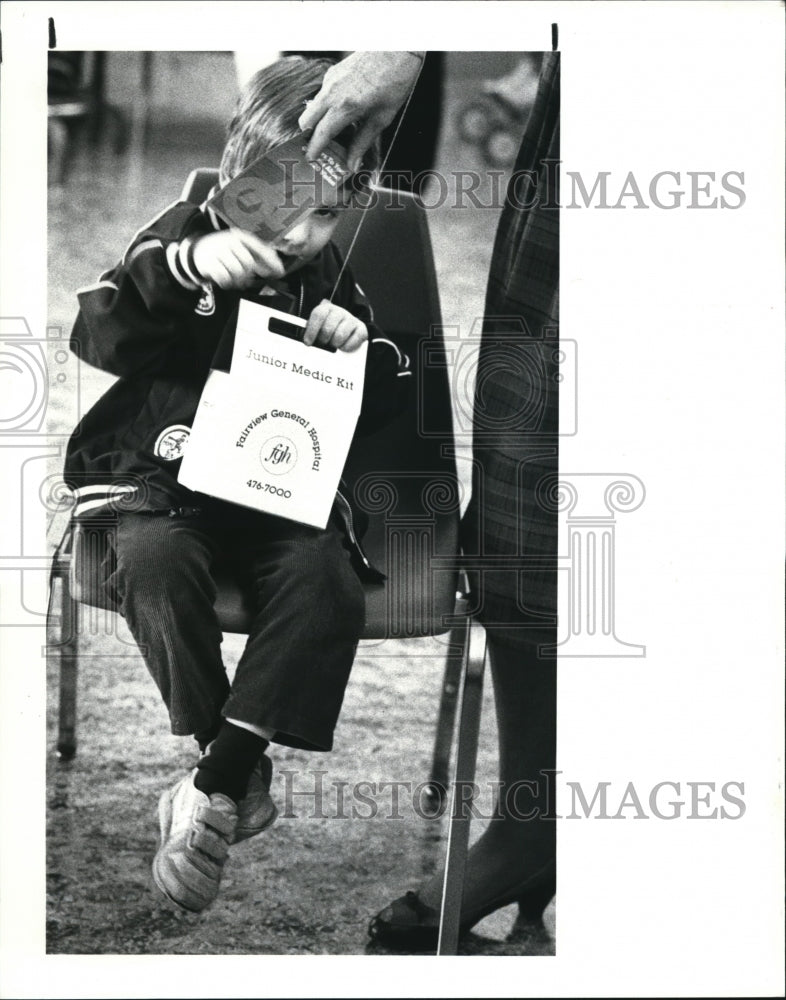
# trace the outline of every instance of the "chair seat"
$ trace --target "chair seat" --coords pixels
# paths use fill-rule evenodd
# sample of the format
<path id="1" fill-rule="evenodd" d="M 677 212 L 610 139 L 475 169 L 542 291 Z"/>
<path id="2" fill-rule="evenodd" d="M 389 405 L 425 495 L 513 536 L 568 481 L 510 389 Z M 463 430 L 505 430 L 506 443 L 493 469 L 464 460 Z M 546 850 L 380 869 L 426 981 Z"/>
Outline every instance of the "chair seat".
<path id="1" fill-rule="evenodd" d="M 253 616 L 253 595 L 239 586 L 236 578 L 231 575 L 227 567 L 221 567 L 216 574 L 218 593 L 215 607 L 223 631 L 234 633 L 248 633 Z M 362 638 L 383 638 L 387 633 L 387 605 L 384 584 L 366 584 L 364 588 L 366 596 L 366 624 Z M 456 595 L 452 595 L 454 603 Z"/>
<path id="2" fill-rule="evenodd" d="M 449 556 L 456 552 L 457 520 L 454 516 L 444 518 L 435 525 L 394 525 L 375 524 L 365 548 L 372 563 L 383 571 L 392 570 L 391 579 L 383 583 L 365 583 L 366 623 L 362 638 L 413 637 L 443 634 L 451 627 L 447 622 L 455 612 L 456 571 L 434 572 L 430 563 L 435 552 Z M 119 607 L 114 595 L 104 584 L 113 569 L 107 560 L 112 558 L 107 534 L 112 530 L 112 521 L 97 520 L 73 523 L 70 542 L 71 557 L 68 565 L 71 597 L 77 602 L 117 612 Z M 212 569 L 217 588 L 216 611 L 223 632 L 248 633 L 254 616 L 254 594 L 239 583 L 239 574 L 230 563 L 218 561 Z M 395 559 L 395 568 L 389 564 Z"/>

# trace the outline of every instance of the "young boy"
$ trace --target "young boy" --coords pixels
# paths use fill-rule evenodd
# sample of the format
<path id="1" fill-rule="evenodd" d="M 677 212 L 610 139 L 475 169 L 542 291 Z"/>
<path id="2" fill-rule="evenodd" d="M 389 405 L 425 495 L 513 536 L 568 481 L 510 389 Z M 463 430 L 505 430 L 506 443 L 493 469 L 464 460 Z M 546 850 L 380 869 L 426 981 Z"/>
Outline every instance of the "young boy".
<path id="1" fill-rule="evenodd" d="M 180 459 L 209 369 L 229 367 L 240 296 L 308 318 L 304 342 L 353 351 L 371 336 L 358 432 L 369 431 L 400 411 L 406 389 L 407 362 L 391 342 L 374 336 L 369 305 L 329 242 L 343 206 L 319 207 L 272 244 L 223 223 L 209 209 L 180 202 L 163 212 L 136 235 L 119 264 L 79 295 L 80 310 L 72 336 L 72 349 L 85 361 L 120 377 L 82 420 L 68 447 L 65 479 L 75 494 L 77 518 L 117 511 L 111 586 L 167 707 L 173 734 L 194 734 L 202 753 L 194 770 L 162 795 L 159 806 L 161 844 L 153 864 L 154 881 L 169 899 L 186 910 L 201 911 L 215 899 L 229 845 L 265 830 L 277 815 L 269 793 L 272 765 L 264 753 L 269 741 L 321 751 L 329 750 L 364 618 L 362 578 L 375 576 L 358 543 L 354 513 L 339 492 L 326 530 L 319 530 L 189 491 L 177 481 Z M 242 95 L 230 127 L 219 176 L 222 186 L 269 149 L 295 136 L 305 102 L 316 95 L 329 62 L 287 57 L 259 72 Z M 212 566 L 219 553 L 243 569 L 256 596 L 254 623 L 231 687 L 222 662 Z"/>

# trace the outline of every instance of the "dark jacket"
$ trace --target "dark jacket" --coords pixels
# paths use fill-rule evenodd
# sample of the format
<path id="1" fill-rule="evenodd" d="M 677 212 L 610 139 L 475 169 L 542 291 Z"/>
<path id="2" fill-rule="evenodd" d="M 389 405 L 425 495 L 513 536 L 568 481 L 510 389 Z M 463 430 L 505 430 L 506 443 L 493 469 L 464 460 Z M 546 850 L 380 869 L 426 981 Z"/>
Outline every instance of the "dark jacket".
<path id="1" fill-rule="evenodd" d="M 229 370 L 241 293 L 197 286 L 188 268 L 187 239 L 214 231 L 217 223 L 199 207 L 178 201 L 137 233 L 117 266 L 102 275 L 97 283 L 78 292 L 80 308 L 71 337 L 71 348 L 83 361 L 120 377 L 83 418 L 70 438 L 65 461 L 65 481 L 76 497 L 74 516 L 81 518 L 114 509 L 179 513 L 200 507 L 206 499 L 177 482 L 181 447 L 188 435 L 210 369 Z M 333 301 L 366 323 L 370 332 L 363 400 L 355 436 L 370 433 L 397 415 L 405 403 L 409 380 L 409 360 L 375 328 L 370 305 L 346 268 L 340 278 Z M 260 287 L 243 291 L 243 297 L 307 318 L 314 307 L 331 293 L 341 270 L 341 258 L 331 243 L 310 264 L 279 282 L 260 281 Z M 335 505 L 354 547 L 355 564 L 361 574 L 380 578 L 363 555 L 359 540 L 361 520 L 341 491 Z"/>

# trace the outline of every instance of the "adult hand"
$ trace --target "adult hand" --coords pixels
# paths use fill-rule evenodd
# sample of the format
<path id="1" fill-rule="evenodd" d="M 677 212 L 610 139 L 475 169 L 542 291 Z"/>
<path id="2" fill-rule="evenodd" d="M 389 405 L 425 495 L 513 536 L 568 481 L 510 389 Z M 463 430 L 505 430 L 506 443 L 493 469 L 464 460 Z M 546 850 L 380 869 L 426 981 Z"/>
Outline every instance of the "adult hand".
<path id="1" fill-rule="evenodd" d="M 329 69 L 325 75 L 321 89 L 300 117 L 299 125 L 302 130 L 314 129 L 307 151 L 307 158 L 315 159 L 329 141 L 350 124 L 357 124 L 357 129 L 348 152 L 350 168 L 357 171 L 364 154 L 384 128 L 391 122 L 409 94 L 417 78 L 425 52 L 355 52 Z"/>

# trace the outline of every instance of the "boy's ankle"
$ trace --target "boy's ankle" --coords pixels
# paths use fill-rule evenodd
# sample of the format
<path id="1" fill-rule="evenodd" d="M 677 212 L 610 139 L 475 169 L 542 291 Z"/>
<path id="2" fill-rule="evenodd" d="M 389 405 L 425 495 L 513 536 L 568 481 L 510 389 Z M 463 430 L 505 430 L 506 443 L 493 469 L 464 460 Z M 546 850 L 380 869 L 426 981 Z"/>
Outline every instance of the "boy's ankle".
<path id="1" fill-rule="evenodd" d="M 267 740 L 251 732 L 224 721 L 216 737 L 210 742 L 198 763 L 194 783 L 196 788 L 209 796 L 215 793 L 224 794 L 237 803 L 245 797 L 249 778 L 255 766 L 269 744 Z"/>
<path id="2" fill-rule="evenodd" d="M 210 744 L 216 739 L 221 727 L 220 721 L 208 729 L 193 734 L 198 745 L 200 753 L 204 754 Z"/>

